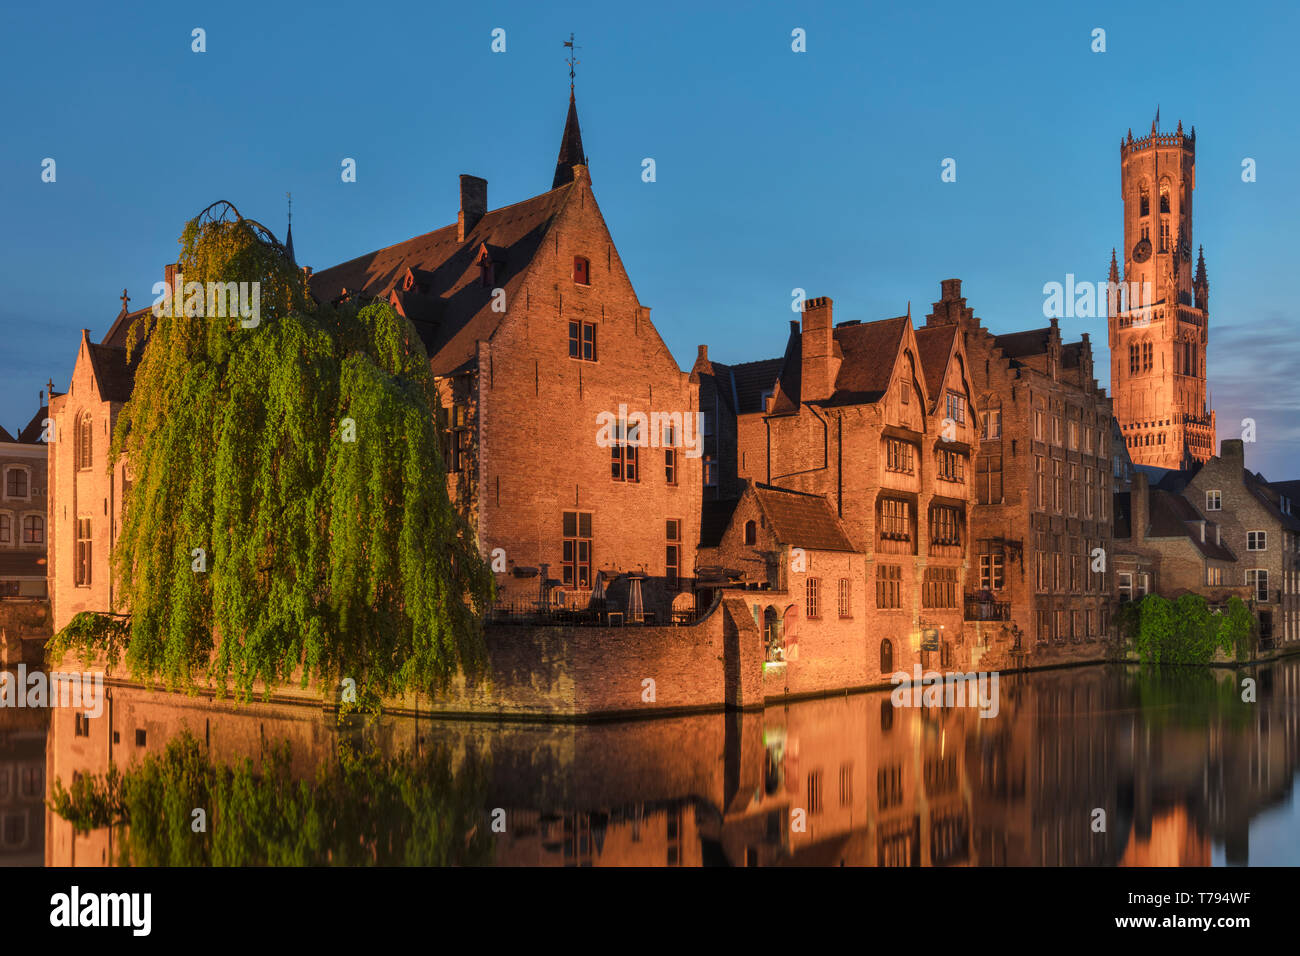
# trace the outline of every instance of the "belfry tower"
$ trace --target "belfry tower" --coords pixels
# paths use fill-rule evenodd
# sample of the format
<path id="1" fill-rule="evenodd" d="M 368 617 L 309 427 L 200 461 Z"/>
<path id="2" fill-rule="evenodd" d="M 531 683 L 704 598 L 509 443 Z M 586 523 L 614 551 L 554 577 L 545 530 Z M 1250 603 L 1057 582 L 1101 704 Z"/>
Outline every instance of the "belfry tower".
<path id="1" fill-rule="evenodd" d="M 1115 412 L 1134 464 L 1176 469 L 1209 459 L 1215 452 L 1215 418 L 1207 403 L 1206 371 L 1208 288 L 1203 252 L 1198 253 L 1193 267 L 1192 196 L 1195 185 L 1195 129 L 1184 135 L 1181 121 L 1173 134 L 1158 131 L 1158 111 L 1149 136 L 1135 140 L 1131 131 L 1121 142 L 1121 192 L 1124 210 L 1123 276 L 1112 250 L 1108 304 L 1112 394 Z"/>

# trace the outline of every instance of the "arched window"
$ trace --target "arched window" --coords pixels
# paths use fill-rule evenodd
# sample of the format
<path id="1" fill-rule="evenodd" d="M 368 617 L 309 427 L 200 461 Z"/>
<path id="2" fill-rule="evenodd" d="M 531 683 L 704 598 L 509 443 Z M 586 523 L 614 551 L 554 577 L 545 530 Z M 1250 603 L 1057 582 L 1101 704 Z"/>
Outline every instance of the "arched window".
<path id="1" fill-rule="evenodd" d="M 1163 182 L 1160 187 L 1160 212 L 1167 215 L 1170 211 L 1170 188 L 1168 182 Z"/>
<path id="2" fill-rule="evenodd" d="M 781 621 L 775 608 L 768 606 L 764 611 L 763 618 L 766 655 L 766 661 L 776 662 L 785 660 L 782 638 L 782 630 Z"/>
<path id="3" fill-rule="evenodd" d="M 757 537 L 756 530 L 757 526 L 755 520 L 749 520 L 745 523 L 744 530 L 744 543 L 747 545 L 755 545 Z"/>
<path id="4" fill-rule="evenodd" d="M 1149 191 L 1145 185 L 1141 188 L 1140 197 L 1140 216 L 1144 217 L 1150 215 L 1150 204 Z"/>
<path id="5" fill-rule="evenodd" d="M 92 417 L 90 411 L 84 411 L 79 419 L 76 428 L 76 466 L 78 470 L 89 470 L 92 466 L 92 455 L 93 451 L 92 434 Z"/>
<path id="6" fill-rule="evenodd" d="M 888 639 L 883 639 L 880 645 L 880 665 L 882 674 L 888 674 L 894 672 L 893 653 L 892 642 Z"/>
<path id="7" fill-rule="evenodd" d="M 44 517 L 39 515 L 26 515 L 23 520 L 23 544 L 44 544 Z"/>
<path id="8" fill-rule="evenodd" d="M 1140 354 L 1138 345 L 1135 343 L 1130 345 L 1129 350 L 1129 358 L 1130 374 L 1136 374 L 1140 369 Z"/>

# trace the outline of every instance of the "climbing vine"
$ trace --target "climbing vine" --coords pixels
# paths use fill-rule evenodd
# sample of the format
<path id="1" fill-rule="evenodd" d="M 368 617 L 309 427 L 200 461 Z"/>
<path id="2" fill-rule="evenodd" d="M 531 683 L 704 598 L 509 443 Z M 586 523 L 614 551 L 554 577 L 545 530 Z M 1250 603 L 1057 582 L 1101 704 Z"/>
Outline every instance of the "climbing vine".
<path id="1" fill-rule="evenodd" d="M 261 312 L 252 320 L 202 313 L 201 297 L 185 297 L 185 307 L 148 312 L 132 328 L 127 349 L 141 351 L 132 396 L 117 421 L 110 458 L 126 461 L 132 480 L 112 561 L 119 609 L 128 612 L 124 658 L 133 676 L 188 689 L 205 680 L 246 700 L 259 681 L 267 692 L 295 676 L 329 686 L 346 676 L 370 694 L 437 689 L 459 670 L 474 678 L 485 670 L 480 617 L 492 594 L 492 580 L 468 527 L 451 506 L 440 448 L 442 413 L 424 348 L 412 326 L 386 303 L 318 305 L 311 300 L 301 273 L 270 234 L 226 205 L 217 215 L 210 209 L 186 225 L 178 269 L 188 283 L 259 283 Z M 57 650 L 108 642 L 104 618 L 92 618 L 62 631 L 51 644 Z"/>

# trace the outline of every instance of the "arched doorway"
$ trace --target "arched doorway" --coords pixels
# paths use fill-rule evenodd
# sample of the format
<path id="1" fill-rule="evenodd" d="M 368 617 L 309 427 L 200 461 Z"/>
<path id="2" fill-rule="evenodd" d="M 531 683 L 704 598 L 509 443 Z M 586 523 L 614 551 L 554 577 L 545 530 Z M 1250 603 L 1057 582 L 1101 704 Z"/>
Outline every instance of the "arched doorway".
<path id="1" fill-rule="evenodd" d="M 891 640 L 887 638 L 881 641 L 880 650 L 880 665 L 882 674 L 889 674 L 894 671 L 893 654 L 893 649 Z"/>

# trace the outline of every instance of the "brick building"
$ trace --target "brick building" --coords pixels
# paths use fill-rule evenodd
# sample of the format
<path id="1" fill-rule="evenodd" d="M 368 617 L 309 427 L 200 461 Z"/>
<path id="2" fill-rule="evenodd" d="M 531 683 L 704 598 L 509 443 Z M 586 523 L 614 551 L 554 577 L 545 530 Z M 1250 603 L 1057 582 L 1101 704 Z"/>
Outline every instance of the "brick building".
<path id="1" fill-rule="evenodd" d="M 11 598 L 43 599 L 47 594 L 46 569 L 47 539 L 47 470 L 44 421 L 48 415 L 48 407 L 43 403 L 34 417 L 13 435 L 0 425 L 0 599 Z"/>
<path id="2" fill-rule="evenodd" d="M 60 630 L 80 611 L 108 612 L 114 609 L 110 555 L 120 527 L 124 496 L 129 486 L 129 465 L 121 460 L 109 472 L 108 457 L 116 420 L 131 393 L 139 350 L 129 364 L 124 344 L 127 331 L 144 310 L 128 312 L 125 294 L 122 309 L 103 341 L 94 344 L 84 329 L 67 393 L 55 393 L 51 387 L 49 411 L 56 439 L 48 444 L 49 502 L 49 548 L 48 577 L 54 631 Z"/>
<path id="3" fill-rule="evenodd" d="M 529 606 L 538 600 L 547 576 L 557 584 L 551 599 L 584 605 L 599 573 L 616 605 L 626 601 L 627 573 L 644 574 L 643 600 L 663 618 L 675 594 L 690 589 L 701 496 L 698 384 L 678 367 L 637 296 L 594 196 L 572 94 L 551 190 L 517 203 L 489 211 L 486 181 L 470 175 L 460 178 L 460 212 L 456 223 L 324 270 L 311 277 L 311 291 L 318 300 L 384 299 L 411 321 L 425 343 L 448 415 L 447 463 L 453 499 L 476 528 L 480 547 L 494 562 L 501 601 Z"/>
<path id="4" fill-rule="evenodd" d="M 1173 598 L 1188 592 L 1204 595 L 1211 604 L 1223 604 L 1234 595 L 1248 600 L 1254 592 L 1242 584 L 1239 556 L 1223 541 L 1222 526 L 1197 507 L 1196 503 L 1177 493 L 1152 486 L 1145 470 L 1139 469 L 1134 473 L 1131 491 L 1115 494 L 1115 534 L 1113 563 L 1118 601 L 1139 600 L 1150 592 Z"/>
<path id="5" fill-rule="evenodd" d="M 1192 196 L 1195 185 L 1195 130 L 1184 136 L 1181 121 L 1175 134 L 1160 133 L 1155 122 L 1147 138 L 1121 140 L 1121 194 L 1124 207 L 1123 288 L 1114 250 L 1110 267 L 1108 301 L 1111 390 L 1118 419 L 1135 464 L 1177 469 L 1210 458 L 1214 451 L 1215 417 L 1207 405 L 1208 283 L 1203 253 L 1198 254 L 1194 275 L 1192 264 Z"/>
<path id="6" fill-rule="evenodd" d="M 700 377 L 702 402 L 715 401 L 720 420 L 714 431 L 724 442 L 735 430 L 735 454 L 720 461 L 719 488 L 749 480 L 769 501 L 776 488 L 818 498 L 862 561 L 849 563 L 848 593 L 864 595 L 862 619 L 853 626 L 866 654 L 865 672 L 876 683 L 918 661 L 925 667 L 960 667 L 971 659 L 969 645 L 963 647 L 962 585 L 968 557 L 968 522 L 973 493 L 972 451 L 977 413 L 962 342 L 952 329 L 913 329 L 910 315 L 867 323 L 854 320 L 834 325 L 831 299 L 823 297 L 805 301 L 802 324 L 792 322 L 784 357 L 735 367 L 709 362 L 703 348 L 692 373 Z M 728 535 L 734 535 L 748 520 L 740 507 L 730 516 Z"/>
<path id="7" fill-rule="evenodd" d="M 1249 601 L 1259 621 L 1262 649 L 1300 646 L 1300 513 L 1289 493 L 1290 482 L 1271 483 L 1245 467 L 1243 440 L 1225 439 L 1218 456 L 1180 471 L 1140 470 L 1135 474 L 1131 503 L 1118 496 L 1117 503 L 1128 510 L 1132 536 L 1126 543 L 1125 570 L 1133 571 L 1132 596 L 1136 598 L 1150 590 L 1170 598 L 1187 589 L 1218 603 L 1235 594 Z M 1202 559 L 1184 549 L 1180 552 L 1158 538 L 1180 538 L 1180 532 L 1192 538 Z M 1142 516 L 1140 487 L 1150 485 L 1148 515 Z M 1120 578 L 1121 599 L 1126 596 L 1127 580 Z"/>
<path id="8" fill-rule="evenodd" d="M 1096 642 L 1109 631 L 1111 580 L 1098 558 L 1111 553 L 1111 503 L 1113 472 L 1122 470 L 1123 461 L 1111 458 L 1112 404 L 1095 380 L 1091 344 L 1086 332 L 1078 342 L 1064 344 L 1055 318 L 1047 328 L 997 335 L 988 332 L 966 304 L 958 278 L 941 282 L 941 297 L 926 320 L 927 329 L 957 328 L 969 365 L 980 415 L 973 481 L 974 503 L 967 594 L 986 597 L 968 602 L 967 614 L 978 643 L 1036 662 L 1064 656 L 1097 656 Z"/>

